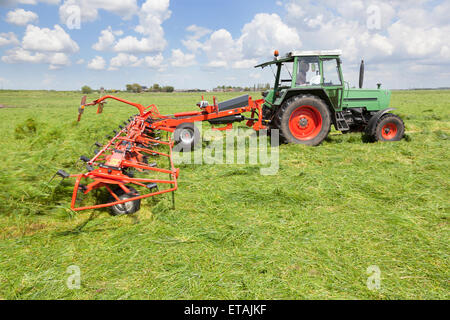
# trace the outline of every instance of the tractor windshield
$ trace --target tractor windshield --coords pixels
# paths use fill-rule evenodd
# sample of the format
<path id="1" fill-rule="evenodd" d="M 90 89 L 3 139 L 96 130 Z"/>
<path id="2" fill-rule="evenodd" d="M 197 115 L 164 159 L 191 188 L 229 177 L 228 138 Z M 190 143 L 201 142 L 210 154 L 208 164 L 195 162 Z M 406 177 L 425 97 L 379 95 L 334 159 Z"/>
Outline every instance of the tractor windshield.
<path id="1" fill-rule="evenodd" d="M 298 57 L 298 66 L 297 71 L 298 69 L 296 80 L 296 86 L 320 85 L 321 80 L 319 66 L 319 61 L 318 57 Z"/>
<path id="2" fill-rule="evenodd" d="M 291 87 L 293 75 L 292 76 L 293 68 L 293 62 L 285 62 L 280 65 L 281 68 L 280 73 L 280 78 L 279 82 L 278 87 Z"/>

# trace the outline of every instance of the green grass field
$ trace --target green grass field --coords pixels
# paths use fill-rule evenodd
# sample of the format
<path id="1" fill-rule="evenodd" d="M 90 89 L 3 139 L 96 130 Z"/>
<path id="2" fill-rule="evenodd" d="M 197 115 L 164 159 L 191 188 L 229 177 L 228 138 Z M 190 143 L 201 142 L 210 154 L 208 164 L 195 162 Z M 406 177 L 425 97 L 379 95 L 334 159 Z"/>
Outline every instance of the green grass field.
<path id="1" fill-rule="evenodd" d="M 104 136 L 136 110 L 114 102 L 108 103 L 102 115 L 95 115 L 95 109 L 85 111 L 81 124 L 75 122 L 81 94 L 73 92 L 0 91 L 0 113 L 1 159 L 0 184 L 0 299 L 449 299 L 449 185 L 450 91 L 398 91 L 393 93 L 391 105 L 405 121 L 407 138 L 399 143 L 362 143 L 360 133 L 344 135 L 334 131 L 321 146 L 284 145 L 280 146 L 280 168 L 276 176 L 263 176 L 256 165 L 182 165 L 176 197 L 176 210 L 172 209 L 170 195 L 160 196 L 158 201 L 144 200 L 140 211 L 132 216 L 112 217 L 105 211 L 87 211 L 73 214 L 69 208 L 72 186 L 69 180 L 58 186 L 58 180 L 47 183 L 58 168 L 73 173 L 79 172 L 75 164 L 80 155 L 91 153 L 93 141 L 104 141 Z M 155 103 L 163 113 L 194 110 L 199 94 L 121 94 L 122 97 L 145 104 Z M 71 289 L 66 287 L 67 267 L 77 264 L 81 271 L 81 289 Z M 376 265 L 381 269 L 381 287 L 377 290 L 369 290 L 366 284 L 368 278 L 367 267 Z M 238 94 L 224 93 L 218 95 L 220 102 Z"/>

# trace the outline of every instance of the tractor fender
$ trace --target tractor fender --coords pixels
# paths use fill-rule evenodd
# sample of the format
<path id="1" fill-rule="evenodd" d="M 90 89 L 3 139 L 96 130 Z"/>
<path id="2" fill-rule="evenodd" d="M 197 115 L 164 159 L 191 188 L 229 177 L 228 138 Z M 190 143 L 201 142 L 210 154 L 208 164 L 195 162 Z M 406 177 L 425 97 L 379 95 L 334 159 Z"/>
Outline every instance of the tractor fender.
<path id="1" fill-rule="evenodd" d="M 334 114 L 334 108 L 336 108 L 331 101 L 323 88 L 300 88 L 296 87 L 298 88 L 292 88 L 285 91 L 284 95 L 276 99 L 277 100 L 273 103 L 279 105 L 280 105 L 285 101 L 294 96 L 301 94 L 310 94 L 318 97 L 322 99 L 328 106 L 331 113 L 332 114 Z"/>
<path id="2" fill-rule="evenodd" d="M 371 117 L 365 130 L 366 134 L 369 135 L 369 136 L 374 134 L 376 124 L 379 119 L 385 114 L 393 110 L 395 110 L 395 108 L 386 108 L 388 109 L 384 109 L 377 112 Z"/>

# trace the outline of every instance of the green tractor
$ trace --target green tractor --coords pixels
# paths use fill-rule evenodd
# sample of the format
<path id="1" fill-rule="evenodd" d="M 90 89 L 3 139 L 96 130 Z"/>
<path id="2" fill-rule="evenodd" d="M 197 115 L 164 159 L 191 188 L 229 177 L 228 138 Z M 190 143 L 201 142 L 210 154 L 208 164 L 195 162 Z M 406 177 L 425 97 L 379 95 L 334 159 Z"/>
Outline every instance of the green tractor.
<path id="1" fill-rule="evenodd" d="M 356 132 L 363 132 L 368 141 L 399 141 L 404 135 L 404 123 L 400 117 L 389 112 L 395 109 L 389 107 L 391 94 L 390 90 L 379 89 L 382 85 L 378 83 L 378 89 L 362 89 L 364 73 L 364 61 L 361 62 L 359 88 L 350 88 L 349 83 L 344 81 L 341 67 L 340 50 L 328 50 L 324 51 L 314 51 L 292 52 L 283 57 L 278 57 L 278 50 L 274 54 L 275 58 L 271 61 L 260 64 L 255 67 L 271 67 L 275 77 L 274 88 L 263 93 L 265 100 L 263 108 L 263 118 L 268 122 L 271 129 L 280 129 L 280 139 L 285 142 L 317 146 L 328 136 L 332 123 L 335 129 L 343 133 Z"/>

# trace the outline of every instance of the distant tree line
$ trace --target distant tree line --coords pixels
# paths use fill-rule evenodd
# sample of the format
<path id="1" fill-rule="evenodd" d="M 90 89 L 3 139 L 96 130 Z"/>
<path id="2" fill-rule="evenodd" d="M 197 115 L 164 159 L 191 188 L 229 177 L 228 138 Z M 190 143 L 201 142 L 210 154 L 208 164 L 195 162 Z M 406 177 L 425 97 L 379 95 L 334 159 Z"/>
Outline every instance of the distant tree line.
<path id="1" fill-rule="evenodd" d="M 100 89 L 96 90 L 95 90 L 90 87 L 86 85 L 81 88 L 81 92 L 84 94 L 90 94 L 94 92 L 99 92 L 99 93 L 103 92 L 108 93 L 115 93 L 119 91 L 119 90 L 112 89 L 106 90 L 102 87 Z"/>
<path id="2" fill-rule="evenodd" d="M 161 86 L 158 84 L 154 84 L 149 88 L 145 87 L 147 86 L 142 86 L 136 83 L 132 84 L 127 84 L 126 87 L 126 91 L 129 92 L 139 93 L 144 91 L 151 92 L 173 92 L 175 87 L 171 86 Z"/>
<path id="3" fill-rule="evenodd" d="M 272 87 L 271 86 L 268 82 L 267 84 L 256 84 L 252 87 L 228 86 L 227 85 L 217 86 L 217 87 L 212 90 L 214 91 L 222 91 L 226 92 L 229 91 L 257 91 L 268 90 Z"/>
<path id="4" fill-rule="evenodd" d="M 160 86 L 159 84 L 155 84 L 149 88 L 136 83 L 132 84 L 127 84 L 126 87 L 126 91 L 129 92 L 137 93 L 144 92 L 173 92 L 175 87 L 171 86 Z M 90 94 L 96 91 L 100 92 L 103 91 L 110 93 L 118 92 L 120 90 L 115 90 L 113 89 L 109 90 L 105 90 L 102 88 L 98 90 L 93 90 L 92 88 L 86 85 L 84 85 L 81 89 L 82 93 L 85 94 Z"/>

